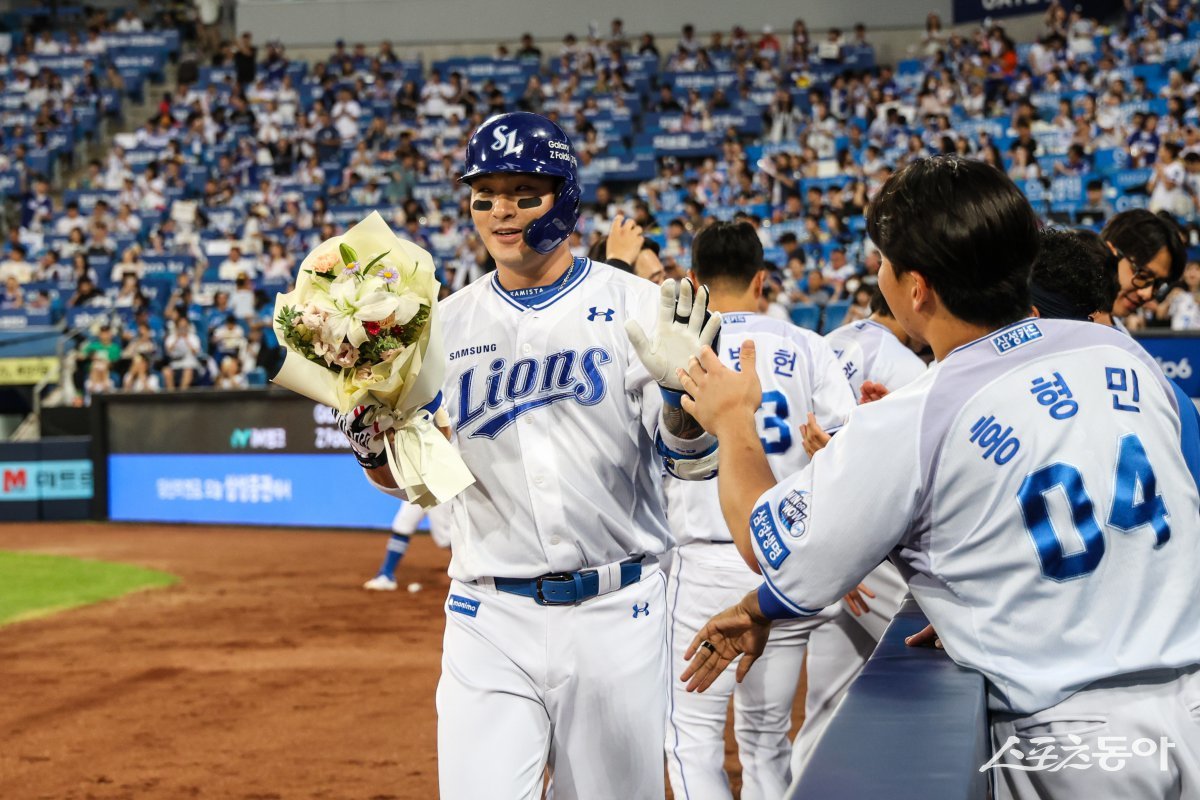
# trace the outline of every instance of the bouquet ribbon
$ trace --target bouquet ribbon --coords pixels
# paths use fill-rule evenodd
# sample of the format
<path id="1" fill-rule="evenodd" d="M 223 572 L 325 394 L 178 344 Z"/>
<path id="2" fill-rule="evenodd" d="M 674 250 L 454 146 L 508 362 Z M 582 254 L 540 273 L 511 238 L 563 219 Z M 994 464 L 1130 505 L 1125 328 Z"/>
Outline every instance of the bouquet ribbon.
<path id="1" fill-rule="evenodd" d="M 434 424 L 427 412 L 422 411 L 397 426 L 386 448 L 388 463 L 394 480 L 410 500 L 425 508 L 430 508 L 455 496 L 473 483 L 474 479 L 454 448 Z"/>

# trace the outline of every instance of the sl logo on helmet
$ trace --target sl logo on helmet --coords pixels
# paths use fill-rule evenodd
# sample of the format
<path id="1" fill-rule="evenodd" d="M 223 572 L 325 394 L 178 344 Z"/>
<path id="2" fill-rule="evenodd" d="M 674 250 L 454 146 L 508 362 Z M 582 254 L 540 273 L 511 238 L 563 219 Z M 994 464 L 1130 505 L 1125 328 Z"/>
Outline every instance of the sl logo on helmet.
<path id="1" fill-rule="evenodd" d="M 808 511 L 809 492 L 802 490 L 793 490 L 787 494 L 781 502 L 779 508 L 779 515 L 790 535 L 797 539 L 805 534 Z"/>
<path id="2" fill-rule="evenodd" d="M 505 156 L 514 155 L 521 156 L 523 149 L 523 142 L 518 142 L 516 138 L 517 130 L 509 130 L 508 126 L 500 125 L 495 128 L 493 132 L 494 142 L 490 148 L 495 151 L 503 151 L 500 155 Z"/>

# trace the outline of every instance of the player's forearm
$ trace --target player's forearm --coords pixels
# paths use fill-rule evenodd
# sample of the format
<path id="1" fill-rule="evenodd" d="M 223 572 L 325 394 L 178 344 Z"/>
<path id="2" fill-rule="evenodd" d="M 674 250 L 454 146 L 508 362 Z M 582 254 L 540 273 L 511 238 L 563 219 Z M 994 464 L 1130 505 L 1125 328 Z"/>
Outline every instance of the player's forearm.
<path id="1" fill-rule="evenodd" d="M 383 490 L 394 490 L 399 488 L 392 474 L 391 469 L 387 464 L 374 468 L 364 468 L 364 471 L 372 484 Z"/>
<path id="2" fill-rule="evenodd" d="M 664 403 L 662 411 L 662 423 L 663 429 L 679 439 L 688 440 L 695 439 L 705 434 L 703 427 L 689 414 L 680 406 Z"/>
<path id="3" fill-rule="evenodd" d="M 752 569 L 759 571 L 751 542 L 749 522 L 754 504 L 761 495 L 773 487 L 776 481 L 767 459 L 751 414 L 747 414 L 737 420 L 732 420 L 719 431 L 718 438 L 720 443 L 718 488 L 722 511 L 739 553 Z"/>

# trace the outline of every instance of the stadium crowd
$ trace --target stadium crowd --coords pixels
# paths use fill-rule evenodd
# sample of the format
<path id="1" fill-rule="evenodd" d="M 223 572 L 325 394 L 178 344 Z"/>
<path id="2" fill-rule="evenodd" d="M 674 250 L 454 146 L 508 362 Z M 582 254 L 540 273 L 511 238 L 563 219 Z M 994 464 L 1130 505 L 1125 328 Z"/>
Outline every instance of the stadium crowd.
<path id="1" fill-rule="evenodd" d="M 529 35 L 489 56 L 452 58 L 426 65 L 400 58 L 387 41 L 374 48 L 340 42 L 323 62 L 294 61 L 279 42 L 213 41 L 211 28 L 200 25 L 206 65 L 185 45 L 174 85 L 149 119 L 118 134 L 103 158 L 72 166 L 73 137 L 95 132 L 81 110 L 98 104 L 110 116 L 162 74 L 165 57 L 179 57 L 179 42 L 130 11 L 89 18 L 86 28 L 21 37 L 0 61 L 0 103 L 5 109 L 0 184 L 20 209 L 0 249 L 0 318 L 38 324 L 60 322 L 80 339 L 79 402 L 94 392 L 262 384 L 280 357 L 271 325 L 274 293 L 285 290 L 308 249 L 380 208 L 399 234 L 432 251 L 447 293 L 491 269 L 489 257 L 471 230 L 465 190 L 455 182 L 468 133 L 493 112 L 522 109 L 545 114 L 570 133 L 578 150 L 585 210 L 571 244 L 577 254 L 599 256 L 619 214 L 635 221 L 645 233 L 625 260 L 646 277 L 678 277 L 688 268 L 690 239 L 711 220 L 739 218 L 755 225 L 772 268 L 763 311 L 821 331 L 863 316 L 881 259 L 865 236 L 863 211 L 886 178 L 912 159 L 952 151 L 993 164 L 1012 176 L 1048 223 L 1099 229 L 1116 211 L 1141 207 L 1174 216 L 1190 250 L 1185 276 L 1125 319 L 1128 327 L 1200 328 L 1200 84 L 1200 19 L 1193 4 L 1128 1 L 1125 17 L 1105 25 L 1054 4 L 1036 41 L 1015 43 L 999 23 L 951 33 L 933 13 L 906 61 L 878 65 L 866 26 L 811 34 L 801 19 L 786 30 L 699 32 L 689 23 L 669 49 L 649 34 L 630 35 L 621 19 L 543 51 Z"/>

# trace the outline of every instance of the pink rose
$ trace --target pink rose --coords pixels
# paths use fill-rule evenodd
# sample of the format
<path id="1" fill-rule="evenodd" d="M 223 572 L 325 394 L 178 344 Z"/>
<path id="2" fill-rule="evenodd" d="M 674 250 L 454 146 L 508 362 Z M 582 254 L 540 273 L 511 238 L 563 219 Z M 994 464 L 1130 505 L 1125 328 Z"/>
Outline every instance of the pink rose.
<path id="1" fill-rule="evenodd" d="M 327 274 L 333 271 L 333 269 L 341 263 L 340 257 L 336 252 L 330 251 L 314 258 L 311 267 L 314 273 L 321 274 Z"/>
<path id="2" fill-rule="evenodd" d="M 355 366 L 359 356 L 358 348 L 344 341 L 338 349 L 333 359 L 333 363 L 344 368 L 351 368 Z"/>

